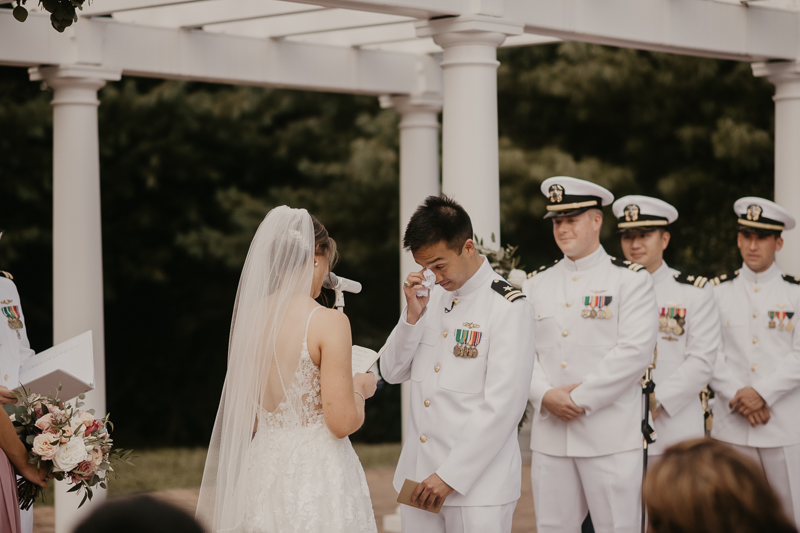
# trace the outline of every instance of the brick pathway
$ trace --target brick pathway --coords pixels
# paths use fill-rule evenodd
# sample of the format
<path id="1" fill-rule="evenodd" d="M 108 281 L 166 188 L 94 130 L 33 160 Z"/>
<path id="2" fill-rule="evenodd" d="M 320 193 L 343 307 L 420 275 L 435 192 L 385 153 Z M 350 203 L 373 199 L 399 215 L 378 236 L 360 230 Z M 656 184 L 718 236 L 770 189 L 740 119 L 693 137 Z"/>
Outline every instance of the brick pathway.
<path id="1" fill-rule="evenodd" d="M 396 500 L 397 494 L 391 485 L 394 469 L 366 470 L 366 475 L 372 497 L 373 507 L 378 525 L 379 533 L 384 533 L 381 526 L 383 516 L 394 512 L 397 506 Z M 522 480 L 522 496 L 518 503 L 515 512 L 512 533 L 535 533 L 536 529 L 532 502 L 530 482 L 530 467 L 526 465 L 523 469 Z M 194 515 L 199 488 L 162 491 L 150 494 L 157 498 L 170 503 Z M 35 508 L 34 533 L 54 533 L 54 513 L 53 506 Z"/>

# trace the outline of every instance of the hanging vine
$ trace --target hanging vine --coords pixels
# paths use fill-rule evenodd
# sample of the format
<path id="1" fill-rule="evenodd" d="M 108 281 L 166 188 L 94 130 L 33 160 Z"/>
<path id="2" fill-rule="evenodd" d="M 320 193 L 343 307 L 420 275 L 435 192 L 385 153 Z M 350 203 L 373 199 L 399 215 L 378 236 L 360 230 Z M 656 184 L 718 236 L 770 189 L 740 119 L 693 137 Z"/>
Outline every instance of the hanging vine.
<path id="1" fill-rule="evenodd" d="M 46 11 L 50 13 L 50 19 L 52 27 L 58 32 L 63 33 L 66 28 L 78 21 L 77 10 L 81 10 L 86 0 L 40 0 L 39 4 Z M 28 11 L 25 5 L 28 0 L 16 0 L 17 5 L 13 10 L 13 15 L 19 22 L 25 22 L 28 17 Z"/>

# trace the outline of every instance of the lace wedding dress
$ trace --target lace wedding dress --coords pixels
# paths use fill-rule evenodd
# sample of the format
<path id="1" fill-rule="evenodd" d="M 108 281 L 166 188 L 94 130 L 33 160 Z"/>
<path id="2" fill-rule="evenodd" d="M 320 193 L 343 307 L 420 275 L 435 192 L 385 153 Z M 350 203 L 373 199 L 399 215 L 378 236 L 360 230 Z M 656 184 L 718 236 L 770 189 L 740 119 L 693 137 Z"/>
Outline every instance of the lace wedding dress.
<path id="1" fill-rule="evenodd" d="M 273 412 L 259 409 L 258 426 L 250 451 L 244 529 L 249 533 L 356 533 L 377 531 L 369 491 L 363 469 L 348 438 L 339 439 L 328 430 L 323 417 L 320 387 L 320 371 L 309 355 L 307 346 L 308 324 L 316 308 L 308 316 L 298 367 L 281 403 Z M 287 381 L 281 376 L 282 385 Z"/>

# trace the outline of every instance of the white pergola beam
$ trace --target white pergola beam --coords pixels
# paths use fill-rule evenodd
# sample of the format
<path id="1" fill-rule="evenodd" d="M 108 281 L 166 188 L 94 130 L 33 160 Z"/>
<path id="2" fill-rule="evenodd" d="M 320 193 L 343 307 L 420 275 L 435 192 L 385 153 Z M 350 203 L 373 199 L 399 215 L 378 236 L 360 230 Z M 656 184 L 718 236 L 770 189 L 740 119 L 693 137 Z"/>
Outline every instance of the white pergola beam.
<path id="1" fill-rule="evenodd" d="M 549 35 L 563 39 L 666 52 L 736 60 L 793 59 L 798 55 L 798 31 L 800 24 L 797 11 L 782 11 L 772 8 L 698 0 L 606 0 L 599 2 L 592 0 L 506 0 L 505 19 L 524 23 L 526 33 Z"/>
<path id="2" fill-rule="evenodd" d="M 458 15 L 470 13 L 469 7 L 473 0 L 287 0 L 287 1 L 354 10 L 388 13 L 422 19 L 445 15 Z M 490 0 L 495 2 L 498 0 Z"/>
<path id="3" fill-rule="evenodd" d="M 345 30 L 413 20 L 405 17 L 379 13 L 338 9 L 327 9 L 323 11 L 314 11 L 283 16 L 222 24 L 217 24 L 204 28 L 208 31 L 264 38 L 281 38 L 296 35 L 305 35 L 324 32 Z"/>
<path id="4" fill-rule="evenodd" d="M 280 17 L 312 11 L 326 10 L 330 8 L 310 5 L 268 0 L 206 0 L 198 3 L 186 3 L 161 7 L 133 10 L 115 13 L 113 17 L 117 20 L 143 25 L 163 27 L 199 28 L 206 25 L 227 23 L 253 19 Z"/>
<path id="5" fill-rule="evenodd" d="M 108 15 L 113 13 L 134 10 L 186 4 L 199 4 L 208 0 L 103 0 L 98 2 L 87 3 L 79 13 L 81 16 L 97 16 Z"/>
<path id="6" fill-rule="evenodd" d="M 410 94 L 419 91 L 420 75 L 425 79 L 426 91 L 435 92 L 441 88 L 438 65 L 432 57 L 390 52 L 340 47 L 332 47 L 278 40 L 257 39 L 199 31 L 144 27 L 120 22 L 107 18 L 85 19 L 62 35 L 53 31 L 46 14 L 32 13 L 24 25 L 14 20 L 10 10 L 0 10 L 0 64 L 28 66 L 81 63 L 121 69 L 123 74 L 170 79 L 180 79 L 242 85 L 265 86 L 371 95 L 394 94 Z"/>

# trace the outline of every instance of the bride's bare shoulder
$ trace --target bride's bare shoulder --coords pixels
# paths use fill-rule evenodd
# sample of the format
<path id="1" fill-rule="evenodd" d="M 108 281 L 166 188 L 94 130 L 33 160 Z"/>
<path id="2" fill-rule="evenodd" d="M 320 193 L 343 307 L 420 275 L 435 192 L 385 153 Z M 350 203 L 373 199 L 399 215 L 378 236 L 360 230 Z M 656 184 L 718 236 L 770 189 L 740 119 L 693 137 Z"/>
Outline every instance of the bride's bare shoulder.
<path id="1" fill-rule="evenodd" d="M 349 327 L 349 320 L 347 315 L 335 309 L 323 308 L 314 313 L 314 318 L 317 322 L 319 326 L 325 328 L 330 327 L 334 328 Z"/>

